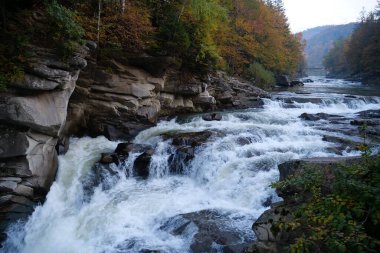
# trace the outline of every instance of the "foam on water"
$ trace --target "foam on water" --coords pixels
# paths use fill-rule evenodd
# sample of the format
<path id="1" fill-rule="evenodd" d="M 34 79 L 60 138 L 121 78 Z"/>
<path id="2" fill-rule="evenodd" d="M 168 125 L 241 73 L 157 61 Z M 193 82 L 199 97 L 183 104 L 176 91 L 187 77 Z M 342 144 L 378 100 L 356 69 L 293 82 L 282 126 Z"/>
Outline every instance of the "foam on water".
<path id="1" fill-rule="evenodd" d="M 84 201 L 82 181 L 101 152 L 113 150 L 117 144 L 102 137 L 94 139 L 89 138 L 73 139 L 68 154 L 59 157 L 60 166 L 57 178 L 51 189 L 43 206 L 38 207 L 25 226 L 16 225 L 11 228 L 4 252 L 41 253 L 39 252 L 69 253 L 138 252 L 143 249 L 152 249 L 179 253 L 190 252 L 190 244 L 196 228 L 191 229 L 181 236 L 174 236 L 168 230 L 162 229 L 163 224 L 176 215 L 203 210 L 217 210 L 225 215 L 227 220 L 226 225 L 240 232 L 243 238 L 254 239 L 251 226 L 255 219 L 266 209 L 262 203 L 270 196 L 276 197 L 269 184 L 278 178 L 277 165 L 285 161 L 305 157 L 336 156 L 326 150 L 333 144 L 322 141 L 324 132 L 302 122 L 298 117 L 301 113 L 316 113 L 323 112 L 338 115 L 354 114 L 360 111 L 380 108 L 380 102 L 377 97 L 371 100 L 359 99 L 348 102 L 341 98 L 324 99 L 322 104 L 295 103 L 293 108 L 286 108 L 285 102 L 266 100 L 264 109 L 255 109 L 237 112 L 224 113 L 222 122 L 206 122 L 198 115 L 187 122 L 179 123 L 174 120 L 161 122 L 155 127 L 145 130 L 136 137 L 135 142 L 156 145 L 150 168 L 150 177 L 146 180 L 141 180 L 131 177 L 133 161 L 139 154 L 132 154 L 122 168 L 115 168 L 119 173 L 119 177 L 106 191 L 99 186 L 88 201 Z M 205 130 L 218 131 L 218 135 L 197 149 L 194 160 L 186 167 L 184 175 L 169 175 L 168 158 L 174 151 L 169 140 L 163 141 L 159 134 L 171 132 L 197 132 Z"/>

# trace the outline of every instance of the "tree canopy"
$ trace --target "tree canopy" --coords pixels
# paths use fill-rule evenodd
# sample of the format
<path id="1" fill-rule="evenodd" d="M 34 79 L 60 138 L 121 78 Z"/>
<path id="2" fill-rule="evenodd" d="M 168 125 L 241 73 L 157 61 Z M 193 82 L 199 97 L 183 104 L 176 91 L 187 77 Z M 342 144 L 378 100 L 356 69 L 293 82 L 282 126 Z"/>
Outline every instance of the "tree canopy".
<path id="1" fill-rule="evenodd" d="M 54 26 L 59 28 L 53 35 L 56 40 L 65 45 L 64 49 L 69 49 L 67 53 L 82 39 L 98 41 L 100 51 L 111 47 L 120 49 L 129 54 L 140 54 L 147 53 L 152 55 L 167 56 L 175 58 L 179 67 L 188 71 L 202 73 L 220 69 L 228 72 L 233 75 L 238 75 L 249 78 L 256 78 L 260 73 L 266 76 L 257 77 L 263 80 L 274 80 L 268 77 L 274 74 L 286 74 L 295 75 L 303 58 L 303 46 L 299 36 L 291 34 L 281 0 L 162 0 L 78 0 L 72 1 L 60 0 L 40 1 L 36 0 L 30 1 L 17 0 L 12 4 L 2 4 L 2 24 L 6 28 L 8 18 L 16 12 L 32 12 L 34 8 L 44 9 Z"/>
<path id="2" fill-rule="evenodd" d="M 361 18 L 361 22 L 349 38 L 337 42 L 326 57 L 324 63 L 325 68 L 329 71 L 332 76 L 353 77 L 360 77 L 365 81 L 372 81 L 379 84 L 380 70 L 380 16 L 378 15 L 380 7 L 380 1 L 376 10 Z"/>

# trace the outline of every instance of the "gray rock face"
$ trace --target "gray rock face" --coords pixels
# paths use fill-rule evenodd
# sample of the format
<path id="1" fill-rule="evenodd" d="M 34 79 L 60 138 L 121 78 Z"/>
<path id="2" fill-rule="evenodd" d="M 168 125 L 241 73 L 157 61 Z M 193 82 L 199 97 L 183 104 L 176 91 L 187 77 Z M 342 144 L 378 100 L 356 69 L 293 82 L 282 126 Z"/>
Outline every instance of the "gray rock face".
<path id="1" fill-rule="evenodd" d="M 0 237 L 4 238 L 4 231 L 8 225 L 18 219 L 23 219 L 32 213 L 35 205 L 43 200 L 54 180 L 58 164 L 56 147 L 58 140 L 61 136 L 66 121 L 69 98 L 74 90 L 80 69 L 87 65 L 83 55 L 77 55 L 66 63 L 59 59 L 53 51 L 36 47 L 31 48 L 35 54 L 25 68 L 25 74 L 24 79 L 10 85 L 8 91 L 0 94 Z"/>
<path id="2" fill-rule="evenodd" d="M 269 98 L 270 94 L 261 89 L 254 86 L 254 83 L 251 83 L 231 77 L 228 77 L 224 72 L 219 72 L 211 77 L 210 85 L 207 86 L 208 93 L 215 98 L 216 108 L 220 109 L 231 108 L 243 109 L 260 107 L 263 105 L 262 98 Z"/>

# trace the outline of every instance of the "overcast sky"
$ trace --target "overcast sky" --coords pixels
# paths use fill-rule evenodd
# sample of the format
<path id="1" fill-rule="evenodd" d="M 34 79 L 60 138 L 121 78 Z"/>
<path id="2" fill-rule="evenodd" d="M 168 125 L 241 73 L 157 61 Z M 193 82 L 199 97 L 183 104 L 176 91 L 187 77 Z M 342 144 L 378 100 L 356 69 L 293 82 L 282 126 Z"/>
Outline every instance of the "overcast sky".
<path id="1" fill-rule="evenodd" d="M 343 24 L 357 21 L 364 6 L 367 11 L 372 11 L 377 4 L 377 0 L 283 0 L 286 10 L 292 32 L 299 32 L 309 28 L 323 25 L 336 24 Z"/>

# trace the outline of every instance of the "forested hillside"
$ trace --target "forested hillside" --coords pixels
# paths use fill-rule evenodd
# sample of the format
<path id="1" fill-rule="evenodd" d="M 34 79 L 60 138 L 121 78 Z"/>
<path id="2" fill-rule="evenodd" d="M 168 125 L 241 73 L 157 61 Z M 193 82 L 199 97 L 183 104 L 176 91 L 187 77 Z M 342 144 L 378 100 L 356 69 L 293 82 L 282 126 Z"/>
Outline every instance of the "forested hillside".
<path id="1" fill-rule="evenodd" d="M 375 11 L 371 12 L 367 16 L 363 16 L 361 22 L 350 37 L 344 40 L 337 41 L 324 60 L 324 65 L 332 77 L 338 77 L 351 78 L 365 82 L 371 83 L 380 84 L 380 2 Z"/>
<path id="2" fill-rule="evenodd" d="M 342 39 L 347 38 L 353 31 L 357 25 L 357 23 L 349 23 L 351 24 L 339 25 L 323 26 L 310 29 L 307 30 L 302 33 L 302 37 L 306 42 L 305 53 L 305 57 L 308 67 L 315 68 L 321 68 L 323 65 L 323 61 L 324 57 L 329 51 L 333 46 L 336 41 Z"/>
<path id="3" fill-rule="evenodd" d="M 273 74 L 296 74 L 302 59 L 302 46 L 299 36 L 291 35 L 281 0 L 236 0 L 170 0 L 166 1 L 156 0 L 78 0 L 74 1 L 56 0 L 50 1 L 32 0 L 17 0 L 13 1 L 2 1 L 1 21 L 2 37 L 0 68 L 0 79 L 3 87 L 22 76 L 22 68 L 18 67 L 28 54 L 26 47 L 27 43 L 44 44 L 59 49 L 64 57 L 71 53 L 86 39 L 95 41 L 99 44 L 98 57 L 106 57 L 110 48 L 114 52 L 118 50 L 127 58 L 133 55 L 147 54 L 157 56 L 173 57 L 177 68 L 190 73 L 207 73 L 214 70 L 223 70 L 233 75 L 256 79 L 258 85 L 265 86 L 273 83 Z M 31 22 L 33 16 L 38 15 L 39 24 Z"/>

